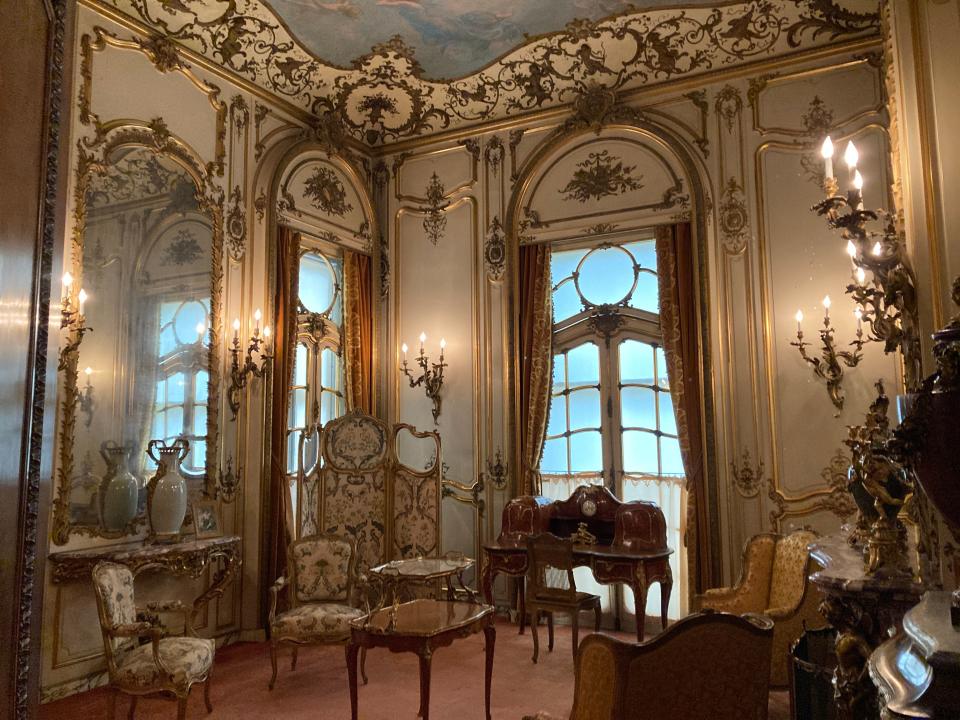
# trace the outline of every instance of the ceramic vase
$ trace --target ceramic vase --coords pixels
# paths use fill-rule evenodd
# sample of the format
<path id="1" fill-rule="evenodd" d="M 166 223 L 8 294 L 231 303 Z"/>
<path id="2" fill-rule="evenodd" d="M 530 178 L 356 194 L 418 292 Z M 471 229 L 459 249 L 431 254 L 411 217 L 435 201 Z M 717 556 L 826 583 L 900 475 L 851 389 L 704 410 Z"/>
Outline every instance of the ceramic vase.
<path id="1" fill-rule="evenodd" d="M 189 441 L 179 438 L 169 445 L 161 440 L 151 440 L 148 446 L 147 453 L 158 465 L 157 471 L 148 484 L 148 514 L 153 538 L 159 542 L 174 542 L 178 540 L 187 509 L 188 501 L 188 491 L 186 479 L 181 472 L 181 464 L 189 451 Z"/>
<path id="2" fill-rule="evenodd" d="M 99 500 L 100 520 L 102 529 L 110 533 L 124 532 L 138 514 L 139 482 L 129 469 L 129 459 L 133 448 L 129 446 L 121 446 L 112 441 L 106 441 L 101 444 L 100 453 L 107 466 L 107 471 L 100 485 Z"/>

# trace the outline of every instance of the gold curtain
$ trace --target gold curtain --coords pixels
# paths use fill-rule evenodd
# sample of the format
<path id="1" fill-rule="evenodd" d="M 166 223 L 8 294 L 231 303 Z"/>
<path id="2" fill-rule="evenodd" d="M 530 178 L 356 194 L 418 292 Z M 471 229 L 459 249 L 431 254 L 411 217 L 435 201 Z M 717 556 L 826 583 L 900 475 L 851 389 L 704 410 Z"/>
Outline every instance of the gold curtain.
<path id="1" fill-rule="evenodd" d="M 711 537 L 705 477 L 702 427 L 703 405 L 699 368 L 697 316 L 696 261 L 690 223 L 680 223 L 675 225 L 657 227 L 656 246 L 660 307 L 660 317 L 667 368 L 685 474 L 688 503 L 684 543 L 687 548 L 691 588 L 700 593 L 714 584 L 711 569 Z"/>
<path id="2" fill-rule="evenodd" d="M 267 581 L 264 586 L 264 592 L 279 577 L 285 574 L 287 547 L 292 538 L 292 512 L 286 468 L 287 422 L 289 399 L 289 387 L 292 382 L 297 328 L 297 296 L 299 269 L 299 234 L 284 226 L 278 226 L 276 236 L 276 285 L 274 297 L 274 322 L 275 332 L 271 403 L 271 460 L 266 557 Z"/>
<path id="3" fill-rule="evenodd" d="M 372 280 L 372 262 L 369 256 L 359 253 L 345 250 L 343 266 L 344 288 L 344 332 L 346 392 L 346 405 L 348 410 L 359 409 L 369 414 L 373 412 L 373 362 L 372 357 L 373 335 Z"/>
<path id="4" fill-rule="evenodd" d="M 521 247 L 519 258 L 520 397 L 521 454 L 522 467 L 518 493 L 522 495 L 541 493 L 539 466 L 546 435 L 550 403 L 552 364 L 552 319 L 550 258 L 552 253 L 548 244 L 535 244 Z"/>

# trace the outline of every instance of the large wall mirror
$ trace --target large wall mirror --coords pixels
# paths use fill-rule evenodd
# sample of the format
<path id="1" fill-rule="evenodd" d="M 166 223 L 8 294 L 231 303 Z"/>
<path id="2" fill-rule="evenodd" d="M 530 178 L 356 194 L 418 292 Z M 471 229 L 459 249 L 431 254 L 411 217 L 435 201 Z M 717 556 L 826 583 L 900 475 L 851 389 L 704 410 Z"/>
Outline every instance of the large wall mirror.
<path id="1" fill-rule="evenodd" d="M 154 122 L 150 127 L 120 129 L 99 138 L 89 153 L 82 143 L 78 155 L 71 275 L 65 306 L 66 340 L 60 361 L 62 396 L 58 426 L 58 487 L 53 534 L 56 543 L 65 543 L 72 532 L 113 538 L 136 534 L 146 528 L 147 484 L 157 467 L 146 452 L 149 441 L 159 439 L 169 444 L 182 437 L 190 443 L 181 467 L 194 498 L 211 493 L 217 460 L 217 410 L 219 403 L 219 378 L 216 349 L 219 331 L 222 196 L 209 184 L 206 170 L 190 151 Z M 112 479 L 123 474 L 123 487 Z"/>

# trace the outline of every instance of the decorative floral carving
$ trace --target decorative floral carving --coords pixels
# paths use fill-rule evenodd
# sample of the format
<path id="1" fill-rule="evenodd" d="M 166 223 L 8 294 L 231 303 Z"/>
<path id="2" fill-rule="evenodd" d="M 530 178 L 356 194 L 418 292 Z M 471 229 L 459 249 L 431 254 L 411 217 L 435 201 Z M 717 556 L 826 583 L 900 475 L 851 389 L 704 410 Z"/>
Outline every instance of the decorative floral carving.
<path id="1" fill-rule="evenodd" d="M 743 106 L 743 100 L 741 95 L 739 89 L 732 85 L 726 84 L 718 93 L 715 100 L 715 109 L 717 113 L 724 121 L 728 132 L 733 132 L 734 125 L 741 113 Z"/>
<path id="2" fill-rule="evenodd" d="M 488 277 L 492 280 L 497 281 L 501 279 L 505 270 L 506 258 L 506 236 L 499 218 L 495 215 L 488 230 L 484 248 L 484 259 Z"/>
<path id="3" fill-rule="evenodd" d="M 261 186 L 260 192 L 254 202 L 254 207 L 256 215 L 258 221 L 263 221 L 265 215 L 267 204 L 267 197 L 263 188 Z"/>
<path id="4" fill-rule="evenodd" d="M 458 142 L 458 144 L 466 149 L 472 156 L 475 162 L 479 162 L 480 152 L 480 143 L 478 139 L 474 138 L 468 138 Z"/>
<path id="5" fill-rule="evenodd" d="M 228 254 L 232 260 L 238 262 L 242 259 L 245 252 L 246 232 L 245 212 L 243 207 L 240 186 L 236 185 L 229 197 L 229 208 L 227 212 L 225 225 Z"/>
<path id="6" fill-rule="evenodd" d="M 707 94 L 706 90 L 696 90 L 684 94 L 683 96 L 691 101 L 699 111 L 700 115 L 700 137 L 695 138 L 694 142 L 698 147 L 705 157 L 709 157 L 709 140 L 707 136 L 707 120 L 709 112 L 709 104 L 707 100 Z"/>
<path id="7" fill-rule="evenodd" d="M 571 87 L 585 88 L 593 82 L 620 90 L 709 71 L 773 55 L 826 44 L 838 39 L 876 34 L 879 27 L 878 13 L 855 13 L 827 0 L 799 0 L 781 4 L 752 0 L 720 7 L 660 8 L 629 12 L 600 21 L 579 20 L 570 23 L 560 32 L 533 39 L 471 76 L 449 81 L 427 81 L 412 49 L 397 37 L 378 45 L 346 69 L 325 63 L 300 46 L 263 0 L 236 0 L 215 5 L 188 2 L 158 3 L 153 0 L 106 0 L 110 4 L 211 61 L 316 114 L 332 111 L 354 137 L 372 145 L 568 103 Z M 633 52 L 609 52 L 611 47 L 633 47 Z"/>
<path id="8" fill-rule="evenodd" d="M 804 153 L 800 160 L 801 165 L 807 178 L 819 188 L 822 188 L 825 181 L 822 156 L 821 158 L 817 141 L 828 135 L 834 121 L 834 113 L 819 96 L 815 95 L 809 105 L 807 110 L 801 117 L 801 122 L 805 133 L 814 141 L 812 149 Z"/>
<path id="9" fill-rule="evenodd" d="M 176 44 L 164 35 L 156 35 L 143 40 L 141 46 L 157 70 L 164 73 L 180 69 L 182 65 Z"/>
<path id="10" fill-rule="evenodd" d="M 305 183 L 305 194 L 315 207 L 328 214 L 342 217 L 354 209 L 352 204 L 347 201 L 345 188 L 335 171 L 325 166 L 318 166 Z"/>
<path id="11" fill-rule="evenodd" d="M 426 188 L 426 198 L 429 204 L 424 210 L 426 214 L 422 224 L 425 233 L 432 244 L 436 246 L 443 235 L 447 222 L 443 212 L 450 202 L 444 200 L 444 187 L 436 172 L 433 172 Z"/>
<path id="12" fill-rule="evenodd" d="M 232 123 L 238 138 L 244 129 L 247 127 L 249 120 L 249 108 L 247 103 L 242 95 L 236 94 L 231 100 L 229 110 Z"/>
<path id="13" fill-rule="evenodd" d="M 722 236 L 722 243 L 725 251 L 735 255 L 740 253 L 746 248 L 746 240 L 749 230 L 749 217 L 743 189 L 734 177 L 730 177 L 724 189 L 719 206 L 719 223 Z"/>
<path id="14" fill-rule="evenodd" d="M 496 175 L 504 157 L 504 148 L 503 143 L 499 136 L 493 134 L 487 142 L 484 152 L 485 162 L 495 176 Z"/>
<path id="15" fill-rule="evenodd" d="M 587 159 L 579 162 L 572 178 L 559 193 L 565 194 L 565 200 L 576 200 L 583 203 L 591 199 L 598 200 L 608 196 L 615 196 L 631 190 L 642 189 L 642 175 L 637 179 L 631 175 L 637 166 L 625 166 L 622 161 L 607 150 L 589 154 Z"/>
<path id="16" fill-rule="evenodd" d="M 203 256 L 203 251 L 193 234 L 188 229 L 180 229 L 174 238 L 164 250 L 162 256 L 161 265 L 175 265 L 179 266 L 191 264 Z"/>
<path id="17" fill-rule="evenodd" d="M 618 306 L 610 304 L 604 304 L 595 307 L 593 312 L 588 319 L 588 324 L 594 333 L 603 338 L 609 347 L 610 340 L 619 330 L 625 322 L 625 318 L 620 314 Z"/>
<path id="18" fill-rule="evenodd" d="M 763 460 L 758 458 L 756 465 L 752 464 L 749 450 L 744 448 L 739 464 L 737 460 L 732 460 L 730 464 L 731 470 L 731 480 L 738 493 L 745 498 L 753 498 L 757 496 L 762 485 L 766 482 L 764 478 L 765 470 Z"/>
<path id="19" fill-rule="evenodd" d="M 596 235 L 608 233 L 613 231 L 618 227 L 617 224 L 611 223 L 599 223 L 587 228 L 587 235 Z"/>

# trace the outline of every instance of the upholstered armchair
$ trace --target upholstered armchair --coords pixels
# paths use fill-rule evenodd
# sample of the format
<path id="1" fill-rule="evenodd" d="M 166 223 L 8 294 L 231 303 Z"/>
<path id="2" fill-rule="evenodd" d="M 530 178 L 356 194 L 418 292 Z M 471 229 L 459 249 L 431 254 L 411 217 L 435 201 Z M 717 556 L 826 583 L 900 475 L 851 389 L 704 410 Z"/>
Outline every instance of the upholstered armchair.
<path id="1" fill-rule="evenodd" d="M 768 533 L 756 535 L 746 543 L 740 579 L 734 587 L 711 589 L 693 599 L 692 610 L 710 608 L 718 611 L 740 614 L 749 612 L 763 614 L 775 621 L 770 681 L 773 687 L 785 687 L 788 683 L 790 645 L 808 628 L 822 628 L 827 624 L 818 611 L 819 599 L 817 591 L 807 580 L 812 570 L 807 547 L 816 537 L 813 532 L 799 531 L 786 536 Z"/>
<path id="2" fill-rule="evenodd" d="M 302 645 L 346 644 L 350 637 L 350 621 L 363 616 L 365 611 L 356 607 L 359 603 L 355 593 L 361 589 L 364 580 L 357 575 L 357 551 L 355 541 L 332 534 L 321 534 L 303 538 L 290 544 L 288 551 L 288 577 L 280 577 L 270 589 L 269 625 L 272 672 L 269 688 L 273 689 L 277 676 L 277 651 L 281 643 L 294 645 L 290 670 L 296 669 L 298 647 Z M 280 591 L 286 587 L 289 609 L 278 613 L 278 602 Z M 365 652 L 361 652 L 361 673 L 366 684 Z"/>
<path id="3" fill-rule="evenodd" d="M 92 574 L 110 682 L 113 689 L 109 696 L 108 719 L 114 719 L 117 693 L 122 692 L 132 696 L 128 718 L 133 719 L 138 696 L 155 694 L 171 694 L 177 699 L 179 720 L 186 718 L 187 697 L 193 684 L 205 683 L 204 695 L 207 711 L 211 713 L 210 688 L 215 646 L 214 640 L 195 637 L 192 625 L 193 608 L 176 601 L 148 603 L 144 608 L 137 608 L 134 599 L 134 574 L 124 565 L 101 561 L 93 569 Z M 158 613 L 181 613 L 184 618 L 184 636 L 171 636 L 159 622 Z M 141 639 L 150 641 L 140 645 Z"/>
<path id="4" fill-rule="evenodd" d="M 581 643 L 577 656 L 574 701 L 569 720 L 676 720 L 682 718 L 709 718 L 713 720 L 767 720 L 768 680 L 773 623 L 762 616 L 741 617 L 727 614 L 707 612 L 683 618 L 653 639 L 640 644 L 628 643 L 592 633 Z M 543 712 L 523 720 L 561 720 Z"/>

